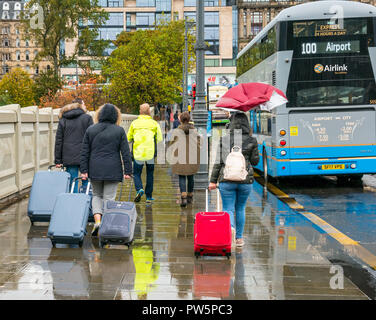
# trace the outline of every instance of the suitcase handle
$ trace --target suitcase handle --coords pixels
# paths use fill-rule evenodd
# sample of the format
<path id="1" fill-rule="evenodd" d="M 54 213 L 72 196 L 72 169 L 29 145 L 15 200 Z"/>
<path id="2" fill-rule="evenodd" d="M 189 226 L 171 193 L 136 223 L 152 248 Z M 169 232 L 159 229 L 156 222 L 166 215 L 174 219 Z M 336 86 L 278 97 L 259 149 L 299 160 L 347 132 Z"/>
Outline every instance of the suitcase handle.
<path id="1" fill-rule="evenodd" d="M 216 188 L 217 192 L 217 212 L 219 212 L 220 208 L 220 195 L 219 190 L 220 189 Z M 206 202 L 205 200 L 206 206 L 206 212 L 209 212 L 208 194 L 208 188 L 206 188 Z"/>
<path id="2" fill-rule="evenodd" d="M 51 165 L 49 166 L 48 167 L 48 171 L 51 171 L 52 168 L 56 167 L 56 165 Z M 64 167 L 65 168 L 63 165 L 60 169 L 62 171 L 64 171 Z"/>
<path id="3" fill-rule="evenodd" d="M 73 193 L 75 185 L 77 180 L 82 180 L 82 178 L 81 177 L 77 177 L 73 179 L 72 183 L 71 192 L 69 193 Z M 91 184 L 89 180 L 88 183 L 86 190 L 86 195 L 90 194 L 89 193 L 90 188 Z"/>
<path id="4" fill-rule="evenodd" d="M 130 187 L 129 192 L 128 202 L 130 202 L 131 198 L 131 193 L 133 185 L 133 175 L 131 175 L 131 183 Z M 124 178 L 121 184 L 120 192 L 119 193 L 119 197 L 118 201 L 121 201 L 121 197 L 124 184 L 125 179 Z"/>

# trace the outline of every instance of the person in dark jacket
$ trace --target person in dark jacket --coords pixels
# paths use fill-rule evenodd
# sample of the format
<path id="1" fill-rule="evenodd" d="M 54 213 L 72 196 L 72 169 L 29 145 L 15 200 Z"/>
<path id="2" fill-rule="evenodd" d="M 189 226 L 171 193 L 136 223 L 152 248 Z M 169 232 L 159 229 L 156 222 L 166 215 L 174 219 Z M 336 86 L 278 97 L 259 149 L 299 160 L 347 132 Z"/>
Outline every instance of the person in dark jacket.
<path id="1" fill-rule="evenodd" d="M 178 111 L 177 110 L 175 114 L 174 114 L 173 129 L 174 129 L 178 128 L 181 123 L 180 123 Z"/>
<path id="2" fill-rule="evenodd" d="M 91 126 L 86 132 L 82 145 L 80 166 L 82 179 L 90 178 L 93 189 L 93 195 L 92 206 L 95 222 L 91 236 L 96 236 L 98 231 L 101 220 L 103 204 L 105 200 L 115 200 L 118 183 L 123 181 L 123 177 L 130 180 L 132 172 L 132 160 L 127 138 L 124 129 L 120 127 L 121 117 L 121 113 L 119 109 L 111 104 L 105 104 L 96 112 L 95 119 L 95 125 Z"/>
<path id="3" fill-rule="evenodd" d="M 88 127 L 93 124 L 93 120 L 91 116 L 86 113 L 86 109 L 83 103 L 72 103 L 62 108 L 59 115 L 60 118 L 56 134 L 55 145 L 55 161 L 56 167 L 66 166 L 66 170 L 71 176 L 71 184 L 74 178 L 78 177 L 79 171 L 81 147 L 84 135 Z M 84 189 L 86 190 L 87 182 L 83 182 Z M 77 192 L 78 188 L 77 183 L 73 192 Z"/>
<path id="4" fill-rule="evenodd" d="M 230 214 L 233 237 L 235 236 L 236 247 L 241 247 L 244 245 L 243 234 L 245 222 L 245 208 L 247 200 L 251 192 L 251 185 L 254 181 L 252 166 L 258 165 L 259 159 L 257 140 L 251 136 L 249 123 L 246 114 L 242 113 L 235 113 L 231 118 L 229 129 L 229 135 L 222 137 L 220 141 L 220 158 L 216 160 L 215 164 L 212 171 L 209 187 L 210 190 L 216 189 L 218 181 L 223 204 L 223 210 Z M 237 182 L 224 180 L 224 174 L 225 162 L 227 157 L 231 150 L 235 145 L 235 141 L 241 141 L 241 150 L 246 162 L 246 169 L 248 173 L 244 181 Z M 236 211 L 236 221 L 234 221 L 234 214 Z"/>
<path id="5" fill-rule="evenodd" d="M 181 124 L 172 133 L 172 140 L 167 153 L 169 159 L 172 163 L 172 173 L 179 175 L 179 186 L 181 194 L 181 207 L 186 207 L 188 203 L 193 203 L 194 175 L 198 172 L 200 165 L 200 137 L 194 126 L 190 122 L 190 116 L 189 112 L 183 112 L 179 117 Z"/>

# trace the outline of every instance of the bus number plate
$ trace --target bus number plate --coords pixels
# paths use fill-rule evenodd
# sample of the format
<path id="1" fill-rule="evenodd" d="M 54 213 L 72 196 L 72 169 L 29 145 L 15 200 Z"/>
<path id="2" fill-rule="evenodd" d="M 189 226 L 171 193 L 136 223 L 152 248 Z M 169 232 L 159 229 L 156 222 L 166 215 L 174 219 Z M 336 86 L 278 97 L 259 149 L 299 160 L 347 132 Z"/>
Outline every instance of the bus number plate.
<path id="1" fill-rule="evenodd" d="M 329 165 L 324 165 L 322 166 L 322 170 L 338 170 L 345 169 L 345 165 L 343 164 L 327 164 Z"/>

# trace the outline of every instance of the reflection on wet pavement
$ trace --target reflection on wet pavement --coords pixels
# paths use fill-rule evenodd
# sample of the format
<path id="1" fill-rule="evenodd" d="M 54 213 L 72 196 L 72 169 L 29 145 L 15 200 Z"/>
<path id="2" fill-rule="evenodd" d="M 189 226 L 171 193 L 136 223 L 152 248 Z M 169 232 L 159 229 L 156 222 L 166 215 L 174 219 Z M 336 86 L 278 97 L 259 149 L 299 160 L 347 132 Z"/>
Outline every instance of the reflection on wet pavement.
<path id="1" fill-rule="evenodd" d="M 306 210 L 314 213 L 362 245 L 376 255 L 376 237 L 374 233 L 376 229 L 376 194 L 361 185 L 356 185 L 349 183 L 346 185 L 337 185 L 334 181 L 318 177 L 314 177 L 308 179 L 291 181 L 287 180 L 282 183 L 280 187 L 291 196 L 304 206 Z M 317 185 L 321 186 L 318 189 Z"/>
<path id="2" fill-rule="evenodd" d="M 125 299 L 129 300 L 154 299 L 162 300 L 181 299 L 348 299 L 367 299 L 366 295 L 347 278 L 332 278 L 340 274 L 335 267 L 327 258 L 327 253 L 333 249 L 326 235 L 314 229 L 312 225 L 271 194 L 264 194 L 262 186 L 255 183 L 249 200 L 245 230 L 245 247 L 234 250 L 231 259 L 216 257 L 195 258 L 193 252 L 193 226 L 195 213 L 204 209 L 204 192 L 196 192 L 194 205 L 182 210 L 177 202 L 177 179 L 169 175 L 166 167 L 158 166 L 155 171 L 155 203 L 147 206 L 144 199 L 137 205 L 138 217 L 134 243 L 129 251 L 126 246 L 113 246 L 101 249 L 98 244 L 98 239 L 86 236 L 83 247 L 62 245 L 52 248 L 50 241 L 46 236 L 48 223 L 41 223 L 31 226 L 27 216 L 27 199 L 20 202 L 0 212 L 0 299 Z M 214 193 L 211 200 L 214 209 L 215 198 Z"/>

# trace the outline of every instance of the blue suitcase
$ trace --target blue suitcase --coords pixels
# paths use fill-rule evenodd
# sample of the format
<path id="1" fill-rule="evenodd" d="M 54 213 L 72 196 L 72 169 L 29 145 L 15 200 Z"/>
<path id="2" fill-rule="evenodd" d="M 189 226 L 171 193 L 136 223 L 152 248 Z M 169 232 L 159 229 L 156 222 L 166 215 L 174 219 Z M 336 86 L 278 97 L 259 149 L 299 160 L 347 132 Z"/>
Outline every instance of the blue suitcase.
<path id="1" fill-rule="evenodd" d="M 56 243 L 67 244 L 77 244 L 82 247 L 88 221 L 91 203 L 91 196 L 89 195 L 90 183 L 85 193 L 73 193 L 75 182 L 82 178 L 75 178 L 72 184 L 71 193 L 62 193 L 57 196 L 50 223 L 47 235 L 51 240 L 53 247 Z"/>
<path id="2" fill-rule="evenodd" d="M 51 214 L 54 207 L 55 201 L 58 194 L 69 192 L 70 181 L 71 177 L 69 173 L 62 170 L 60 171 L 51 171 L 51 170 L 54 165 L 48 167 L 48 171 L 38 171 L 34 176 L 29 198 L 28 207 L 28 215 L 32 224 L 35 222 L 46 222 L 50 221 Z"/>

